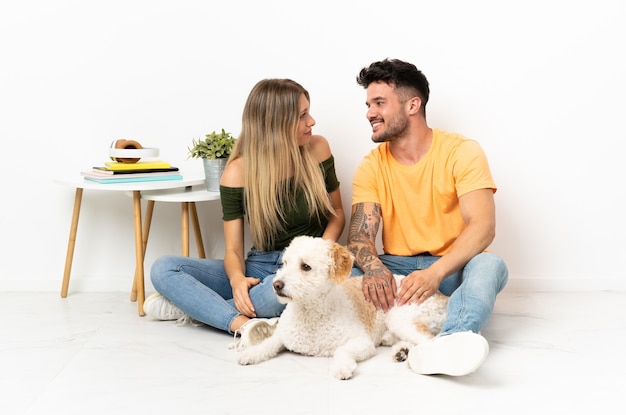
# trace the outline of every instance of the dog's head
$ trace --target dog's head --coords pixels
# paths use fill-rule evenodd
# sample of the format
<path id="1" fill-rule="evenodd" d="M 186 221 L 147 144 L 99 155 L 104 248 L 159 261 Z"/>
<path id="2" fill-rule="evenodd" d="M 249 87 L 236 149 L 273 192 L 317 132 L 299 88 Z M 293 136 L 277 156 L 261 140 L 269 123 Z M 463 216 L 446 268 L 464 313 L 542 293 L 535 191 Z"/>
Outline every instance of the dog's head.
<path id="1" fill-rule="evenodd" d="M 277 273 L 273 282 L 274 290 L 280 302 L 284 303 L 309 298 L 318 298 L 330 290 L 334 285 L 339 284 L 349 277 L 353 262 L 353 257 L 347 248 L 333 241 L 315 237 L 304 236 L 294 238 L 283 254 L 283 266 Z"/>

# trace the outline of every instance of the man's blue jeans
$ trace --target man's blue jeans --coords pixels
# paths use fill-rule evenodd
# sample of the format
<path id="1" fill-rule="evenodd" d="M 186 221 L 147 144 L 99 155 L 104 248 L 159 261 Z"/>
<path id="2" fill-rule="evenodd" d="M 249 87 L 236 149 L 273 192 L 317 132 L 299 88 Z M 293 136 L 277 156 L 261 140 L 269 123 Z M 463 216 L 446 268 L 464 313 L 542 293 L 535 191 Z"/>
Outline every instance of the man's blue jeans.
<path id="1" fill-rule="evenodd" d="M 477 333 L 481 330 L 490 318 L 493 310 L 497 294 L 504 288 L 508 280 L 508 270 L 503 260 L 493 253 L 483 252 L 474 257 L 459 271 L 445 278 L 440 285 L 439 290 L 444 294 L 450 296 L 447 310 L 448 315 L 440 335 L 446 335 L 456 332 L 471 331 Z M 426 269 L 440 258 L 439 256 L 420 255 L 410 257 L 389 255 L 384 254 L 379 256 L 384 265 L 394 274 L 407 275 L 414 271 Z M 351 276 L 364 275 L 360 269 L 353 267 Z"/>

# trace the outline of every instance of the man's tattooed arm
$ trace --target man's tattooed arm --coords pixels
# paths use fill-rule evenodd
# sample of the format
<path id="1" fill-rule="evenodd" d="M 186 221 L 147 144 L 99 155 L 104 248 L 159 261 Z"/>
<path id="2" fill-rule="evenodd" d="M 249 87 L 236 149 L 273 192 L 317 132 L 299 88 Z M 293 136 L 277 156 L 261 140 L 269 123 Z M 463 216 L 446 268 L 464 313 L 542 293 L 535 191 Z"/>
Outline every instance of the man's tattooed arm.
<path id="1" fill-rule="evenodd" d="M 375 243 L 381 220 L 380 205 L 375 203 L 360 203 L 353 206 L 349 230 L 348 242 L 348 246 L 355 259 L 355 264 L 369 277 L 375 274 L 383 272 L 382 265 L 378 260 L 378 255 L 376 249 Z"/>
<path id="2" fill-rule="evenodd" d="M 348 247 L 355 258 L 355 265 L 363 271 L 362 288 L 365 300 L 372 303 L 378 309 L 387 310 L 393 306 L 396 289 L 396 284 L 392 274 L 384 265 L 378 257 L 376 246 L 376 238 L 381 222 L 381 214 L 380 205 L 375 203 L 360 203 L 353 206 L 348 239 Z"/>

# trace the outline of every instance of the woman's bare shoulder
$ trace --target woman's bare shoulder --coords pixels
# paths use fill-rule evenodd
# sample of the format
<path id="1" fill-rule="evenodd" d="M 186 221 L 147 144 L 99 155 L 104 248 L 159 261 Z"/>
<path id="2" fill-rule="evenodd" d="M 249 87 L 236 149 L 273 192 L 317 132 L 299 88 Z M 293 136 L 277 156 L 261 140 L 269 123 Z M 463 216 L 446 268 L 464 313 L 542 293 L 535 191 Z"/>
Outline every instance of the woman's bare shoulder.
<path id="1" fill-rule="evenodd" d="M 227 187 L 244 187 L 245 180 L 244 175 L 244 157 L 238 157 L 227 164 L 221 177 L 220 184 Z"/>
<path id="2" fill-rule="evenodd" d="M 319 162 L 327 160 L 331 155 L 331 149 L 329 144 L 326 138 L 320 135 L 313 135 L 309 143 L 312 152 L 315 156 Z"/>

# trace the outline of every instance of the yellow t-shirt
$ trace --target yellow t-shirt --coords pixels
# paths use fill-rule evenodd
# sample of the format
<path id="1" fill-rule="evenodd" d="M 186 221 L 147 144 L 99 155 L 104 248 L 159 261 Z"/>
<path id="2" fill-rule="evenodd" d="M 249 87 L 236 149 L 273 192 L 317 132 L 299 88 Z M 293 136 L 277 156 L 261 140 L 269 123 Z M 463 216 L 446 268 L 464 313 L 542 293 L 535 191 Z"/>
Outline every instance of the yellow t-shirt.
<path id="1" fill-rule="evenodd" d="M 477 189 L 492 188 L 495 194 L 496 188 L 485 154 L 479 144 L 458 134 L 433 128 L 433 140 L 428 153 L 416 164 L 409 166 L 398 163 L 392 156 L 387 142 L 380 144 L 363 158 L 356 171 L 353 182 L 352 204 L 371 202 L 381 205 L 383 250 L 386 254 L 409 256 L 426 253 L 437 256 L 444 255 L 465 226 L 459 207 L 459 196 Z"/>

